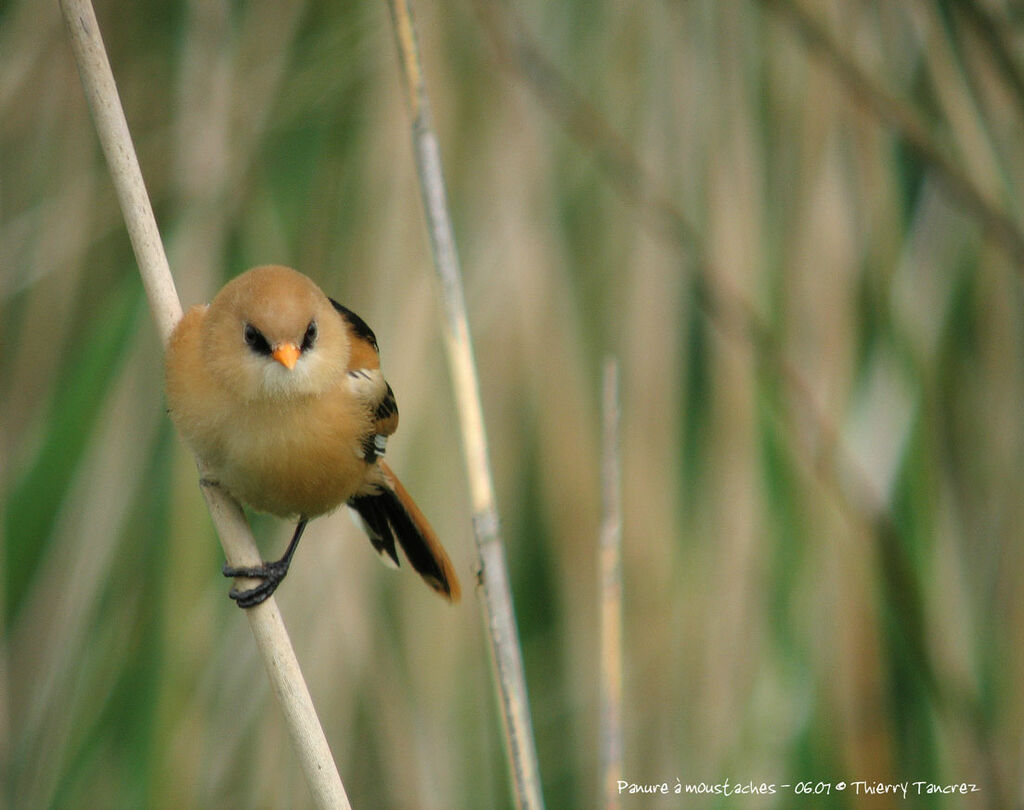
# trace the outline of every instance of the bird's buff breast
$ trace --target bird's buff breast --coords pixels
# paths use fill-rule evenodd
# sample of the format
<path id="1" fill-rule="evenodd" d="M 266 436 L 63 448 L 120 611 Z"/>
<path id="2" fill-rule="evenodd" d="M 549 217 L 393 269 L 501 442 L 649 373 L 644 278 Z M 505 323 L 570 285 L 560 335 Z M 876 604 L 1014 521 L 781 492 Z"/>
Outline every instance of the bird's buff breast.
<path id="1" fill-rule="evenodd" d="M 371 470 L 359 455 L 359 437 L 365 429 L 363 415 L 332 406 L 330 401 L 301 400 L 283 401 L 250 408 L 219 427 L 221 440 L 211 443 L 220 448 L 219 457 L 210 460 L 211 471 L 218 482 L 238 499 L 258 510 L 284 517 L 302 515 L 311 517 L 332 511 L 365 487 Z"/>

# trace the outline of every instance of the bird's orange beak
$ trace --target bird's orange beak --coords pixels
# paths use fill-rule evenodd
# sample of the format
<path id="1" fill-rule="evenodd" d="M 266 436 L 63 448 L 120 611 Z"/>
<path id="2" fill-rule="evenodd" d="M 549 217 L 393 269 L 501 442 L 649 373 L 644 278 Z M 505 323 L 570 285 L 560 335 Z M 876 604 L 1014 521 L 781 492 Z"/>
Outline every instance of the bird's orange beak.
<path id="1" fill-rule="evenodd" d="M 299 348 L 293 343 L 288 342 L 278 345 L 272 352 L 272 358 L 290 370 L 294 368 L 300 353 Z"/>

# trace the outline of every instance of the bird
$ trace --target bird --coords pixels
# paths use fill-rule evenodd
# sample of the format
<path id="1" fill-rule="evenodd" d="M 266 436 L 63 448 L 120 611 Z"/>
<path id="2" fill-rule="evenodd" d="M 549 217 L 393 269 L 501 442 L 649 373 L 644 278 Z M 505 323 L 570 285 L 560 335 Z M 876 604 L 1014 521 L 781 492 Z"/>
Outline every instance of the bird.
<path id="1" fill-rule="evenodd" d="M 248 270 L 229 281 L 208 304 L 191 307 L 175 327 L 168 341 L 164 367 L 168 414 L 186 444 L 196 454 L 206 484 L 217 486 L 253 510 L 298 521 L 283 557 L 251 567 L 223 566 L 224 576 L 258 579 L 260 583 L 243 591 L 233 586 L 228 595 L 243 609 L 264 602 L 284 580 L 307 522 L 345 505 L 355 512 L 380 558 L 392 567 L 399 567 L 396 540 L 410 564 L 434 591 L 453 603 L 460 599 L 460 586 L 450 558 L 422 512 L 383 458 L 388 440 L 399 424 L 395 394 L 383 375 L 376 336 L 363 319 L 327 295 L 306 275 L 282 265 L 264 265 Z"/>

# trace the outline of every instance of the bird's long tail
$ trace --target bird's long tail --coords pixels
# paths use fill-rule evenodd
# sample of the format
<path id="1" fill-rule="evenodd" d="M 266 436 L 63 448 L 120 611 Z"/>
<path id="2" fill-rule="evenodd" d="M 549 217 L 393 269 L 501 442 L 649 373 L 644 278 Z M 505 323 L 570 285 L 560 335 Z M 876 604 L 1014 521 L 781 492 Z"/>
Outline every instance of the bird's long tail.
<path id="1" fill-rule="evenodd" d="M 347 504 L 358 513 L 374 547 L 385 560 L 389 559 L 397 566 L 399 562 L 395 546 L 396 538 L 410 564 L 432 588 L 453 603 L 459 601 L 461 594 L 460 586 L 451 561 L 429 523 L 404 487 L 388 466 L 380 462 L 386 482 L 377 493 L 353 497 Z"/>

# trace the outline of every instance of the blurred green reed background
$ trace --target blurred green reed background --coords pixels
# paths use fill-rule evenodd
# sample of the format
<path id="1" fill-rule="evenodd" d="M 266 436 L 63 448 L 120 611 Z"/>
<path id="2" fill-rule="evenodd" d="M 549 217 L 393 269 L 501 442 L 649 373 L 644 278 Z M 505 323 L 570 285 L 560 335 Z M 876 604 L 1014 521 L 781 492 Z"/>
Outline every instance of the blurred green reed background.
<path id="1" fill-rule="evenodd" d="M 1021 802 L 1024 659 L 1022 585 L 1024 326 L 1021 291 L 1024 187 L 1024 15 L 1009 1 L 778 2 L 525 3 L 514 14 L 485 0 L 415 8 L 460 248 L 548 807 L 599 806 L 597 687 L 600 369 L 607 352 L 622 363 L 625 779 L 633 783 L 968 782 L 981 791 L 965 798 L 794 797 L 623 797 L 622 807 L 1011 807 Z M 305 807 L 311 802 L 243 616 L 227 597 L 221 555 L 188 458 L 164 414 L 160 350 L 55 2 L 10 1 L 0 8 L 0 475 L 1 491 L 0 801 L 17 808 Z M 278 599 L 355 808 L 505 808 L 511 803 L 486 646 L 472 588 L 475 555 L 435 288 L 385 3 L 100 1 L 96 8 L 184 305 L 206 301 L 226 279 L 257 263 L 297 266 L 374 326 L 403 416 L 389 458 L 448 545 L 469 593 L 453 610 L 408 571 L 388 572 L 344 513 L 314 522 Z M 254 527 L 267 556 L 280 554 L 291 526 L 257 516 Z"/>

